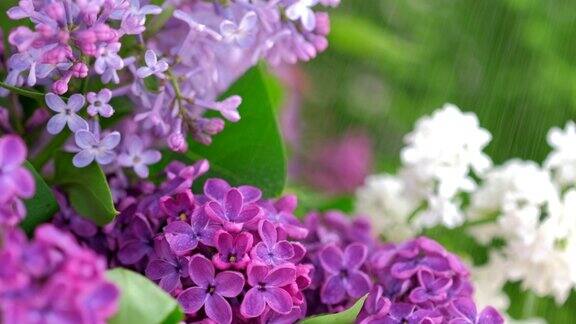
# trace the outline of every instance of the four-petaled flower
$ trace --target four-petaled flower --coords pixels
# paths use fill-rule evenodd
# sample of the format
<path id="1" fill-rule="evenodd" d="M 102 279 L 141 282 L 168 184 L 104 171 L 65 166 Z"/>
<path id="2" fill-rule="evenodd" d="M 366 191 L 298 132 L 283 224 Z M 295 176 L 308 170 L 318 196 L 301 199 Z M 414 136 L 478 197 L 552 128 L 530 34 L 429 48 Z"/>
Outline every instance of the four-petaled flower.
<path id="1" fill-rule="evenodd" d="M 50 134 L 59 134 L 64 128 L 66 124 L 72 132 L 75 132 L 88 129 L 88 123 L 76 113 L 85 105 L 85 98 L 79 94 L 73 94 L 66 104 L 63 99 L 54 93 L 48 93 L 45 97 L 46 105 L 52 110 L 57 113 L 48 121 L 47 130 Z"/>
<path id="2" fill-rule="evenodd" d="M 311 31 L 316 27 L 316 17 L 314 12 L 311 8 L 317 4 L 319 0 L 298 0 L 293 4 L 288 7 L 286 11 L 286 15 L 289 19 L 294 21 L 299 20 L 301 21 L 302 25 L 306 30 Z"/>
<path id="3" fill-rule="evenodd" d="M 252 203 L 247 203 L 246 200 L 240 190 L 236 188 L 230 188 L 224 196 L 222 201 L 211 201 L 206 204 L 205 209 L 207 214 L 214 220 L 222 224 L 226 230 L 234 232 L 239 232 L 243 229 L 243 224 L 252 220 L 260 214 L 260 208 L 256 205 Z"/>
<path id="4" fill-rule="evenodd" d="M 132 167 L 137 175 L 142 178 L 148 178 L 149 173 L 148 165 L 154 164 L 160 161 L 161 157 L 161 153 L 159 151 L 148 149 L 150 150 L 145 149 L 143 141 L 138 136 L 133 136 L 128 139 L 126 146 L 127 152 L 123 153 L 118 156 L 118 160 L 119 164 L 125 167 Z"/>
<path id="5" fill-rule="evenodd" d="M 26 159 L 27 151 L 25 143 L 18 137 L 14 135 L 6 135 L 0 139 L 0 204 L 4 204 L 15 196 L 22 198 L 30 198 L 34 194 L 35 188 L 35 182 L 30 172 L 22 165 Z"/>
<path id="6" fill-rule="evenodd" d="M 238 24 L 232 21 L 228 20 L 224 20 L 220 25 L 220 31 L 225 40 L 229 42 L 233 42 L 237 44 L 242 47 L 246 47 L 251 45 L 255 38 L 255 28 L 258 21 L 258 15 L 253 11 L 248 11 L 244 16 Z"/>
<path id="7" fill-rule="evenodd" d="M 226 271 L 215 274 L 215 270 L 212 262 L 202 255 L 196 255 L 192 257 L 189 266 L 189 274 L 191 279 L 197 286 L 185 290 L 178 296 L 178 300 L 186 313 L 191 314 L 198 312 L 203 307 L 208 317 L 218 323 L 232 323 L 232 309 L 229 303 L 225 298 L 232 298 L 238 296 L 244 287 L 245 279 L 241 273 L 232 271 Z"/>
<path id="8" fill-rule="evenodd" d="M 214 201 L 223 202 L 225 197 L 228 192 L 232 187 L 225 181 L 221 179 L 208 179 L 204 186 L 204 192 L 207 197 Z M 237 188 L 241 192 L 244 204 L 252 203 L 257 201 L 261 198 L 262 194 L 260 190 L 252 186 L 241 186 Z"/>
<path id="9" fill-rule="evenodd" d="M 378 320 L 382 320 L 388 313 L 390 309 L 391 303 L 389 299 L 383 296 L 384 291 L 381 285 L 375 285 L 372 289 L 368 295 L 358 316 L 357 321 L 358 324 L 366 324 L 377 323 Z"/>
<path id="10" fill-rule="evenodd" d="M 453 319 L 448 324 L 500 324 L 504 323 L 504 320 L 497 310 L 492 307 L 487 307 L 478 315 L 476 306 L 472 300 L 468 298 L 460 298 L 452 302 L 451 306 L 454 313 L 460 315 L 460 316 Z"/>
<path id="11" fill-rule="evenodd" d="M 112 92 L 108 89 L 104 88 L 98 93 L 93 92 L 89 92 L 86 96 L 89 105 L 87 109 L 88 114 L 93 117 L 97 115 L 107 118 L 112 116 L 114 112 L 113 107 L 109 103 L 112 97 Z"/>
<path id="12" fill-rule="evenodd" d="M 165 236 L 171 248 L 176 254 L 181 255 L 191 251 L 197 247 L 199 242 L 209 246 L 214 246 L 214 235 L 217 229 L 216 225 L 209 224 L 209 220 L 205 213 L 201 209 L 197 209 L 190 218 L 190 223 L 182 221 L 175 221 L 167 225 L 165 229 Z"/>
<path id="13" fill-rule="evenodd" d="M 75 133 L 75 142 L 80 149 L 78 153 L 73 157 L 73 165 L 79 168 L 85 167 L 90 164 L 95 160 L 102 165 L 110 164 L 116 156 L 116 153 L 112 150 L 119 144 L 121 136 L 119 132 L 115 131 L 106 135 L 101 139 L 97 138 L 94 134 L 87 130 L 81 130 Z"/>
<path id="14" fill-rule="evenodd" d="M 162 79 L 166 78 L 164 72 L 168 70 L 169 66 L 167 62 L 163 59 L 159 61 L 156 54 L 153 50 L 148 50 L 145 54 L 145 60 L 146 66 L 139 68 L 136 73 L 139 78 L 145 78 L 151 75 L 154 75 Z"/>
<path id="15" fill-rule="evenodd" d="M 252 264 L 248 266 L 247 274 L 248 282 L 251 287 L 246 293 L 243 301 L 240 307 L 240 311 L 243 316 L 247 318 L 257 317 L 264 313 L 267 306 L 274 311 L 280 314 L 288 314 L 292 311 L 293 302 L 292 297 L 289 292 L 282 288 L 294 283 L 296 272 L 293 265 L 284 265 L 271 269 L 264 265 Z"/>
<path id="16" fill-rule="evenodd" d="M 188 266 L 190 261 L 189 257 L 179 256 L 175 255 L 170 249 L 169 245 L 164 239 L 156 243 L 156 259 L 151 260 L 145 269 L 145 273 L 147 277 L 153 280 L 159 280 L 159 286 L 171 294 L 176 289 L 182 287 L 182 278 L 187 278 L 189 275 L 189 271 Z"/>
<path id="17" fill-rule="evenodd" d="M 176 220 L 187 221 L 192 215 L 196 208 L 194 196 L 190 189 L 188 189 L 177 193 L 172 196 L 164 196 L 160 198 L 160 208 L 169 216 L 171 220 Z"/>
<path id="18" fill-rule="evenodd" d="M 327 273 L 327 278 L 321 289 L 321 301 L 327 304 L 337 304 L 341 302 L 345 299 L 347 294 L 352 298 L 357 299 L 368 293 L 371 287 L 371 282 L 369 277 L 360 269 L 367 257 L 367 249 L 366 245 L 359 243 L 352 243 L 346 247 L 344 254 L 337 246 L 331 245 L 324 248 L 320 253 L 320 259 L 322 266 Z"/>
<path id="19" fill-rule="evenodd" d="M 130 221 L 129 226 L 129 234 L 125 237 L 122 238 L 118 253 L 118 258 L 123 264 L 130 265 L 135 264 L 147 255 L 151 254 L 154 250 L 154 234 L 150 225 L 144 216 L 140 214 L 136 214 Z"/>
<path id="20" fill-rule="evenodd" d="M 262 220 L 259 225 L 259 233 L 262 241 L 258 243 L 252 251 L 252 257 L 261 261 L 268 265 L 279 265 L 287 262 L 295 255 L 294 249 L 290 242 L 284 240 L 278 241 L 278 235 L 277 230 L 274 224 L 267 220 Z"/>
<path id="21" fill-rule="evenodd" d="M 446 299 L 448 290 L 452 285 L 452 281 L 450 278 L 442 277 L 435 277 L 433 273 L 427 270 L 423 270 L 418 273 L 418 280 L 421 286 L 412 290 L 409 296 L 410 301 L 417 304 L 421 304 L 428 301 L 439 302 Z"/>
<path id="22" fill-rule="evenodd" d="M 242 232 L 234 236 L 226 231 L 220 230 L 215 234 L 215 241 L 218 253 L 213 256 L 213 261 L 216 267 L 220 269 L 225 270 L 232 267 L 236 269 L 244 269 L 250 260 L 247 252 L 252 248 L 253 241 L 253 237 L 250 233 Z"/>

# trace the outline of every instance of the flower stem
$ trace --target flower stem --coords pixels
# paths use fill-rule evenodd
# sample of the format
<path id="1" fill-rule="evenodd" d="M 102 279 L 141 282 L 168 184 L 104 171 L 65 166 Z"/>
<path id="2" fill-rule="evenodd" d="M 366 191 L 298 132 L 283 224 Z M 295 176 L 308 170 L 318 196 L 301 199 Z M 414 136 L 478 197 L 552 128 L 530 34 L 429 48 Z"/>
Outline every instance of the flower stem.
<path id="1" fill-rule="evenodd" d="M 527 319 L 533 316 L 535 312 L 534 311 L 536 305 L 537 299 L 536 295 L 530 291 L 526 291 L 527 296 L 525 300 L 524 301 L 522 311 L 522 317 L 523 319 Z"/>

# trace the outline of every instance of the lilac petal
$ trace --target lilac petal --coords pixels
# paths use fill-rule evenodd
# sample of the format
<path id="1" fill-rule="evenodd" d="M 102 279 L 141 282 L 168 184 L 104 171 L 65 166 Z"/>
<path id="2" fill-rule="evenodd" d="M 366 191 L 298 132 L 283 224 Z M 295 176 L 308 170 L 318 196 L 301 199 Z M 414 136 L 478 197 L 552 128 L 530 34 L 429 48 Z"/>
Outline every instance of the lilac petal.
<path id="1" fill-rule="evenodd" d="M 258 201 L 261 197 L 262 195 L 261 191 L 257 188 L 252 186 L 241 186 L 237 189 L 242 193 L 244 203 L 246 204 Z"/>
<path id="2" fill-rule="evenodd" d="M 212 201 L 205 205 L 205 211 L 208 216 L 218 222 L 227 221 L 228 219 L 223 210 L 220 204 Z"/>
<path id="3" fill-rule="evenodd" d="M 351 271 L 345 281 L 346 290 L 351 297 L 355 298 L 359 298 L 363 296 L 369 292 L 371 288 L 371 283 L 370 279 L 364 272 L 358 271 Z"/>
<path id="4" fill-rule="evenodd" d="M 161 157 L 162 157 L 160 152 L 159 151 L 151 150 L 147 150 L 149 151 L 145 151 L 141 156 L 142 161 L 146 164 L 154 164 L 160 161 Z"/>
<path id="5" fill-rule="evenodd" d="M 120 292 L 116 286 L 110 283 L 102 283 L 87 296 L 85 304 L 84 302 L 85 307 L 102 316 L 107 317 L 112 315 L 116 313 L 118 306 L 116 302 L 120 294 Z"/>
<path id="6" fill-rule="evenodd" d="M 224 204 L 225 212 L 229 220 L 233 220 L 239 215 L 242 208 L 243 202 L 242 194 L 236 189 L 234 188 L 229 190 L 225 197 Z"/>
<path id="7" fill-rule="evenodd" d="M 288 314 L 292 309 L 293 304 L 291 295 L 285 290 L 281 288 L 277 288 L 268 288 L 263 294 L 264 299 L 271 309 L 280 314 Z"/>
<path id="8" fill-rule="evenodd" d="M 80 110 L 85 104 L 85 97 L 79 94 L 75 94 L 71 96 L 68 101 L 68 108 L 74 112 L 76 112 Z"/>
<path id="9" fill-rule="evenodd" d="M 205 303 L 205 307 L 206 315 L 217 323 L 224 323 L 228 324 L 232 322 L 232 310 L 230 304 L 221 296 L 217 294 L 213 294 L 208 296 Z"/>
<path id="10" fill-rule="evenodd" d="M 206 288 L 214 282 L 215 270 L 212 262 L 205 257 L 201 255 L 195 255 L 191 260 L 189 264 L 189 269 L 190 277 L 198 286 Z"/>
<path id="11" fill-rule="evenodd" d="M 321 289 L 321 294 L 320 292 L 322 302 L 326 304 L 337 304 L 344 300 L 346 296 L 346 291 L 343 283 L 339 275 L 333 275 L 328 278 L 325 282 Z"/>
<path id="12" fill-rule="evenodd" d="M 431 296 L 429 295 L 428 291 L 424 288 L 418 287 L 420 288 L 416 288 L 411 291 L 409 296 L 409 300 L 414 303 L 417 304 L 423 303 L 430 299 Z"/>
<path id="13" fill-rule="evenodd" d="M 368 251 L 366 245 L 359 243 L 352 243 L 346 247 L 344 252 L 343 263 L 348 269 L 356 269 L 360 268 L 366 259 Z"/>
<path id="14" fill-rule="evenodd" d="M 442 277 L 435 280 L 429 285 L 427 285 L 428 289 L 437 292 L 444 292 L 448 290 L 452 285 L 452 279 Z"/>
<path id="15" fill-rule="evenodd" d="M 259 233 L 262 240 L 268 247 L 272 247 L 276 244 L 277 240 L 277 231 L 275 226 L 271 222 L 266 220 L 262 220 L 259 225 Z"/>
<path id="16" fill-rule="evenodd" d="M 416 273 L 420 268 L 420 265 L 417 263 L 408 261 L 406 262 L 399 262 L 394 264 L 391 268 L 391 273 L 395 278 L 402 279 L 406 279 L 410 277 Z"/>
<path id="17" fill-rule="evenodd" d="M 48 107 L 49 108 L 54 111 L 58 113 L 63 112 L 67 107 L 66 103 L 57 95 L 53 93 L 49 93 L 45 95 L 45 100 Z"/>
<path id="18" fill-rule="evenodd" d="M 180 276 L 178 273 L 174 272 L 174 273 L 168 275 L 160 279 L 159 286 L 166 291 L 170 293 L 171 293 L 177 288 L 180 286 Z"/>
<path id="19" fill-rule="evenodd" d="M 75 139 L 76 145 L 82 149 L 90 149 L 95 146 L 99 144 L 94 135 L 94 134 L 87 130 L 82 130 L 75 133 Z"/>
<path id="20" fill-rule="evenodd" d="M 147 50 L 145 54 L 145 62 L 148 67 L 154 67 L 157 63 L 158 62 L 156 53 L 152 50 Z"/>
<path id="21" fill-rule="evenodd" d="M 150 250 L 149 248 L 140 241 L 136 240 L 132 240 L 130 241 L 126 241 L 121 247 L 118 253 L 118 257 L 121 262 L 128 265 L 134 264 L 143 258 Z"/>
<path id="22" fill-rule="evenodd" d="M 62 114 L 57 114 L 53 116 L 52 116 L 48 122 L 47 125 L 47 131 L 51 134 L 53 135 L 58 134 L 63 130 L 66 125 L 67 121 L 67 119 L 66 115 Z"/>
<path id="23" fill-rule="evenodd" d="M 29 171 L 23 168 L 19 168 L 13 172 L 11 176 L 17 185 L 16 190 L 19 196 L 25 198 L 30 198 L 34 195 L 35 189 L 35 183 L 34 179 Z"/>
<path id="24" fill-rule="evenodd" d="M 484 309 L 481 313 L 478 320 L 478 324 L 503 324 L 504 320 L 500 313 L 494 308 L 489 306 Z"/>
<path id="25" fill-rule="evenodd" d="M 98 163 L 102 165 L 106 165 L 109 164 L 113 162 L 116 156 L 117 155 L 113 152 L 109 151 L 103 151 L 96 155 L 95 158 Z"/>
<path id="26" fill-rule="evenodd" d="M 141 67 L 137 69 L 136 74 L 139 78 L 143 79 L 153 74 L 153 70 L 148 67 Z"/>
<path id="27" fill-rule="evenodd" d="M 236 297 L 242 290 L 244 286 L 245 281 L 243 276 L 241 273 L 233 271 L 225 271 L 218 274 L 215 279 L 215 284 L 216 288 L 215 292 L 225 297 Z"/>
<path id="28" fill-rule="evenodd" d="M 248 283 L 252 286 L 257 286 L 260 282 L 264 282 L 264 280 L 266 277 L 268 273 L 268 266 L 253 264 L 248 267 L 247 274 Z"/>
<path id="29" fill-rule="evenodd" d="M 119 143 L 121 139 L 121 136 L 119 132 L 115 131 L 110 133 L 103 138 L 101 143 L 103 147 L 107 148 L 107 149 L 111 150 L 116 147 Z"/>
<path id="30" fill-rule="evenodd" d="M 235 243 L 236 249 L 239 254 L 243 254 L 247 252 L 252 246 L 253 242 L 253 237 L 250 233 L 246 232 L 241 232 L 236 238 Z"/>
<path id="31" fill-rule="evenodd" d="M 428 256 L 430 257 L 426 257 L 422 264 L 426 266 L 432 270 L 439 272 L 442 272 L 451 270 L 449 262 L 447 258 L 438 256 Z"/>
<path id="32" fill-rule="evenodd" d="M 149 174 L 149 170 L 147 166 L 144 164 L 138 164 L 134 166 L 134 170 L 137 175 L 141 178 L 147 178 Z"/>
<path id="33" fill-rule="evenodd" d="M 258 288 L 252 288 L 245 294 L 244 298 L 240 307 L 240 311 L 243 316 L 247 318 L 251 318 L 260 316 L 264 312 L 266 305 L 264 299 L 263 294 L 258 291 Z"/>
<path id="34" fill-rule="evenodd" d="M 452 304 L 456 311 L 459 313 L 464 317 L 475 322 L 477 314 L 477 311 L 475 303 L 470 299 L 466 298 L 460 298 L 456 300 L 452 302 Z"/>
<path id="35" fill-rule="evenodd" d="M 69 128 L 72 132 L 77 132 L 81 130 L 88 130 L 88 124 L 86 121 L 76 114 L 71 114 L 67 119 L 67 124 Z"/>
<path id="36" fill-rule="evenodd" d="M 93 162 L 94 158 L 94 154 L 86 150 L 83 150 L 75 155 L 73 158 L 73 165 L 79 168 L 81 168 L 85 167 Z"/>
<path id="37" fill-rule="evenodd" d="M 211 199 L 217 201 L 222 201 L 226 193 L 230 188 L 229 184 L 225 181 L 220 179 L 210 179 L 205 182 L 204 188 L 204 193 Z"/>
<path id="38" fill-rule="evenodd" d="M 0 165 L 3 169 L 8 170 L 12 170 L 20 166 L 24 161 L 26 159 L 27 151 L 25 143 L 19 137 L 12 135 L 7 135 L 0 140 Z"/>
<path id="39" fill-rule="evenodd" d="M 295 278 L 296 272 L 293 266 L 289 265 L 285 265 L 277 267 L 270 271 L 264 280 L 267 286 L 280 287 L 285 286 L 294 282 Z"/>
<path id="40" fill-rule="evenodd" d="M 329 245 L 323 249 L 320 253 L 320 261 L 325 270 L 331 273 L 335 274 L 339 273 L 343 266 L 343 255 L 341 250 L 337 247 L 333 245 Z"/>
<path id="41" fill-rule="evenodd" d="M 175 269 L 173 265 L 163 260 L 152 260 L 146 268 L 145 273 L 147 277 L 153 280 L 159 280 L 163 277 L 175 273 Z"/>
<path id="42" fill-rule="evenodd" d="M 260 209 L 259 207 L 255 205 L 251 205 L 246 208 L 236 217 L 235 217 L 234 221 L 237 222 L 245 223 L 253 219 L 259 215 L 260 213 Z"/>
<path id="43" fill-rule="evenodd" d="M 225 231 L 222 230 L 217 232 L 215 239 L 216 241 L 216 245 L 219 251 L 225 253 L 231 251 L 233 247 L 233 240 L 234 240 L 232 235 Z"/>
<path id="44" fill-rule="evenodd" d="M 177 254 L 183 254 L 192 250 L 197 247 L 198 241 L 194 236 L 191 226 L 186 223 L 181 221 L 171 222 L 165 229 L 166 235 L 166 239 L 170 246 L 173 251 Z"/>
<path id="45" fill-rule="evenodd" d="M 185 313 L 190 314 L 196 313 L 197 311 L 201 309 L 205 302 L 208 296 L 205 288 L 196 287 L 192 287 L 185 290 L 177 297 L 178 301 L 183 308 Z"/>
<path id="46" fill-rule="evenodd" d="M 252 253 L 252 256 L 266 263 L 267 264 L 274 264 L 274 257 L 269 255 L 270 252 L 268 248 L 263 242 L 259 242 L 253 249 L 251 253 Z"/>
<path id="47" fill-rule="evenodd" d="M 294 249 L 291 243 L 287 241 L 280 241 L 275 245 L 274 250 L 275 255 L 280 258 L 284 260 L 288 260 L 292 258 L 294 255 Z"/>
<path id="48" fill-rule="evenodd" d="M 400 320 L 407 318 L 410 314 L 412 314 L 416 306 L 412 304 L 404 303 L 393 303 L 390 309 L 389 315 L 395 319 Z"/>

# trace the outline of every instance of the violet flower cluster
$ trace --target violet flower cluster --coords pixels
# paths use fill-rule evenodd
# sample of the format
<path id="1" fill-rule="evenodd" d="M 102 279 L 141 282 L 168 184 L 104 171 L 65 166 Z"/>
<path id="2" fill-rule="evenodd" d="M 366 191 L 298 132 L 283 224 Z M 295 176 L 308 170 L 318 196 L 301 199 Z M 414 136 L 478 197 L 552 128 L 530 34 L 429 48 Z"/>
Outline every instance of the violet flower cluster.
<path id="1" fill-rule="evenodd" d="M 104 324 L 117 310 L 120 293 L 116 287 L 105 279 L 104 275 L 106 267 L 104 260 L 89 249 L 79 246 L 73 236 L 58 229 L 52 225 L 42 225 L 36 229 L 35 238 L 29 241 L 21 230 L 14 228 L 0 231 L 0 323 L 91 323 Z"/>
<path id="2" fill-rule="evenodd" d="M 48 133 L 55 135 L 67 128 L 74 134 L 74 142 L 66 147 L 75 153 L 74 165 L 81 168 L 95 162 L 107 166 L 106 172 L 121 173 L 123 168 L 131 168 L 141 178 L 148 177 L 148 166 L 161 160 L 160 149 L 167 147 L 178 152 L 186 151 L 189 137 L 203 144 L 211 144 L 212 136 L 223 130 L 226 121 L 236 122 L 240 119 L 239 108 L 243 98 L 235 95 L 219 100 L 219 96 L 238 78 L 262 59 L 274 65 L 310 60 L 327 47 L 329 20 L 327 13 L 313 11 L 318 5 L 336 6 L 339 0 L 219 1 L 166 1 L 162 7 L 149 4 L 149 0 L 21 0 L 18 5 L 8 10 L 9 18 L 25 23 L 31 21 L 30 27 L 21 26 L 9 31 L 9 41 L 14 53 L 7 61 L 8 73 L 5 82 L 8 86 L 19 87 L 42 86 L 46 88 L 45 102 L 52 116 L 41 116 Z M 119 109 L 128 110 L 121 113 L 121 122 L 103 130 L 101 121 L 112 118 L 117 119 Z M 214 110 L 221 118 L 206 114 Z M 4 89 L 0 93 L 5 95 L 9 92 Z M 13 111 L 22 110 L 16 106 Z"/>
<path id="3" fill-rule="evenodd" d="M 27 149 L 25 144 L 22 139 L 14 135 L 7 135 L 0 138 L 0 228 L 5 227 L 14 226 L 20 222 L 26 214 L 26 209 L 23 203 L 22 199 L 31 198 L 35 191 L 35 182 L 30 172 L 22 165 L 25 161 L 27 153 Z"/>
<path id="4" fill-rule="evenodd" d="M 157 187 L 147 182 L 123 190 L 117 185 L 114 193 L 124 192 L 118 202 L 121 213 L 113 223 L 101 229 L 80 218 L 67 206 L 64 197 L 60 197 L 61 209 L 55 220 L 56 224 L 75 233 L 84 244 L 107 256 L 111 267 L 122 266 L 141 272 L 177 299 L 187 315 L 187 321 L 209 320 L 219 323 L 257 320 L 264 322 L 279 319 L 292 322 L 306 316 L 307 305 L 303 292 L 311 283 L 312 265 L 302 262 L 307 252 L 303 245 L 295 241 L 305 238 L 308 232 L 293 214 L 296 204 L 295 196 L 288 196 L 275 200 L 264 200 L 259 189 L 249 186 L 232 187 L 224 180 L 208 179 L 201 194 L 193 194 L 190 188 L 194 179 L 208 170 L 208 162 L 202 161 L 195 165 L 187 167 L 178 163 L 167 166 L 167 180 Z"/>

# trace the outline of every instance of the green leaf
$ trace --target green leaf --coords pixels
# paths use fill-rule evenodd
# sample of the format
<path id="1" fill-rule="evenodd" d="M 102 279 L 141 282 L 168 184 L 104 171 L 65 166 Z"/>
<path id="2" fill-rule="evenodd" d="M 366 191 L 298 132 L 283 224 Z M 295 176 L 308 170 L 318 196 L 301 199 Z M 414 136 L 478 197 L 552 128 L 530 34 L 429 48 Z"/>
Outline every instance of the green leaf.
<path id="1" fill-rule="evenodd" d="M 49 221 L 58 210 L 58 206 L 52 191 L 41 176 L 27 160 L 24 165 L 32 174 L 34 178 L 36 187 L 35 195 L 30 199 L 24 201 L 27 211 L 27 215 L 21 224 L 22 228 L 29 234 L 40 224 Z"/>
<path id="2" fill-rule="evenodd" d="M 242 119 L 236 123 L 228 123 L 223 132 L 215 136 L 211 145 L 205 146 L 190 139 L 188 152 L 183 155 L 176 153 L 166 153 L 163 162 L 155 167 L 156 173 L 171 160 L 177 159 L 189 164 L 202 159 L 207 159 L 211 166 L 209 174 L 198 181 L 195 185 L 201 185 L 208 177 L 219 177 L 228 181 L 233 185 L 253 185 L 262 189 L 265 196 L 270 197 L 276 196 L 282 193 L 286 179 L 286 159 L 283 144 L 271 101 L 265 74 L 261 67 L 256 67 L 250 70 L 229 89 L 225 96 L 235 94 L 239 95 L 244 99 L 239 109 Z"/>
<path id="3" fill-rule="evenodd" d="M 107 278 L 116 284 L 121 289 L 121 295 L 119 311 L 115 315 L 108 323 L 113 324 L 172 324 L 179 323 L 183 318 L 183 314 L 177 301 L 154 283 L 142 275 L 126 269 L 118 268 L 107 271 Z"/>
<path id="4" fill-rule="evenodd" d="M 55 163 L 55 182 L 63 188 L 68 194 L 72 207 L 82 216 L 92 220 L 99 225 L 104 225 L 110 222 L 118 213 L 115 208 L 113 202 L 111 192 L 104 174 L 100 167 L 95 162 L 84 168 L 76 168 L 72 163 L 72 154 L 62 153 L 57 156 Z"/>
<path id="5" fill-rule="evenodd" d="M 359 300 L 350 308 L 342 312 L 334 314 L 323 315 L 311 317 L 303 320 L 301 324 L 322 324 L 326 323 L 335 324 L 350 324 L 355 322 L 355 320 L 363 305 L 365 297 L 364 297 Z"/>

